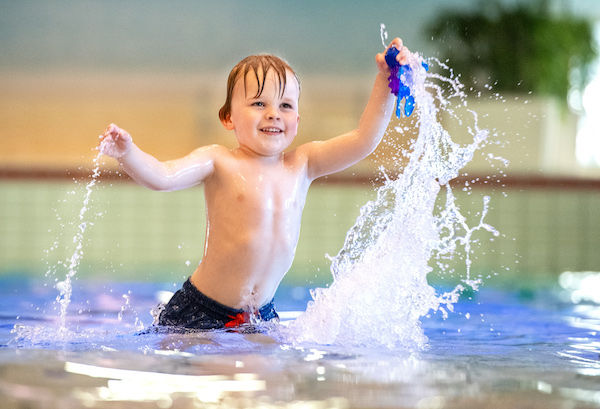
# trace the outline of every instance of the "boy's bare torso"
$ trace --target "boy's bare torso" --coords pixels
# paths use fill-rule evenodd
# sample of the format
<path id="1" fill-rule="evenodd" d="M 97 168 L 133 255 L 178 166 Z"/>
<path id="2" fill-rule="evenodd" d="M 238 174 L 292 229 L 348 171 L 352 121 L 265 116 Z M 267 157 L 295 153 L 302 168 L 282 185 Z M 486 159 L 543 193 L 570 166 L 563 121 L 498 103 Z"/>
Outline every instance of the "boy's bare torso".
<path id="1" fill-rule="evenodd" d="M 316 178 L 343 170 L 364 158 L 374 150 L 385 132 L 394 104 L 388 85 L 389 70 L 385 62 L 385 51 L 375 55 L 378 71 L 371 95 L 356 129 L 323 142 L 310 142 L 286 153 L 296 135 L 299 121 L 298 106 L 300 85 L 289 69 L 282 75 L 287 78 L 285 87 L 272 69 L 249 71 L 232 83 L 229 113 L 222 116 L 221 121 L 225 128 L 235 133 L 239 146 L 231 150 L 218 145 L 205 146 L 180 159 L 162 162 L 139 149 L 127 132 L 112 123 L 101 137 L 101 151 L 119 160 L 121 166 L 136 182 L 155 190 L 172 191 L 199 185 L 204 185 L 207 210 L 206 243 L 203 258 L 191 277 L 192 284 L 207 296 L 227 306 L 249 310 L 257 309 L 270 301 L 283 277 L 291 266 L 299 236 L 301 216 L 310 182 Z M 396 59 L 406 65 L 409 52 L 398 38 L 389 45 L 401 50 Z M 260 84 L 260 75 L 265 74 Z"/>
<path id="2" fill-rule="evenodd" d="M 281 155 L 279 159 L 257 157 L 240 149 L 230 150 L 215 146 L 214 172 L 204 182 L 205 196 L 207 208 L 207 227 L 204 257 L 191 278 L 192 283 L 203 293 L 221 303 L 237 308 L 258 308 L 271 300 L 280 282 L 292 263 L 300 231 L 300 221 L 310 181 L 306 173 L 307 158 L 296 150 Z"/>

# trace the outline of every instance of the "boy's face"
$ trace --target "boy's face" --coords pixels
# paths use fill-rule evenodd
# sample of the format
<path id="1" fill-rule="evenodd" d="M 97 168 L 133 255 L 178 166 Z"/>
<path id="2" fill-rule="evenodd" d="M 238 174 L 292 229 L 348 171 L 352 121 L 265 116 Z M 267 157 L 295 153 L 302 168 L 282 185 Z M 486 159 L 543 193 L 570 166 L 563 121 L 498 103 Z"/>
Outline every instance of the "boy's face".
<path id="1" fill-rule="evenodd" d="M 229 118 L 222 122 L 227 129 L 234 131 L 240 147 L 260 156 L 275 156 L 281 154 L 292 142 L 297 133 L 299 118 L 298 110 L 299 90 L 299 85 L 293 74 L 287 73 L 285 91 L 281 92 L 277 78 L 273 71 L 269 71 L 266 76 L 263 90 L 260 96 L 256 97 L 259 86 L 254 72 L 248 72 L 245 83 L 243 78 L 238 78 L 234 86 L 231 104 L 231 113 Z M 260 71 L 257 76 L 262 77 Z"/>

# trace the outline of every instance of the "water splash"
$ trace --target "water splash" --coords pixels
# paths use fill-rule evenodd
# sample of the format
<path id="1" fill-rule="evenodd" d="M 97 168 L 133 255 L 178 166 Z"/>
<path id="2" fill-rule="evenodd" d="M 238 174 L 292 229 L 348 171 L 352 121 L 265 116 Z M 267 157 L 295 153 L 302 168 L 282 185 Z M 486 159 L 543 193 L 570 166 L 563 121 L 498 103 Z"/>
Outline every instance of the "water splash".
<path id="1" fill-rule="evenodd" d="M 383 47 L 386 48 L 387 48 L 387 46 L 386 42 L 388 38 L 388 35 L 385 24 L 381 23 L 380 26 L 380 35 Z"/>
<path id="2" fill-rule="evenodd" d="M 475 151 L 485 143 L 490 133 L 478 127 L 476 112 L 470 111 L 473 123 L 465 127 L 473 138 L 472 142 L 464 146 L 454 142 L 439 120 L 440 109 L 462 122 L 452 108 L 456 102 L 465 108 L 466 98 L 462 85 L 445 64 L 434 60 L 439 67 L 450 71 L 450 77 L 424 71 L 419 55 L 413 55 L 409 61 L 413 74 L 411 90 L 415 98 L 418 111 L 418 137 L 412 141 L 407 166 L 396 180 L 387 179 L 378 190 L 376 199 L 363 206 L 355 225 L 348 231 L 343 248 L 331 261 L 331 270 L 334 280 L 330 287 L 315 289 L 306 311 L 290 324 L 289 329 L 295 341 L 331 344 L 382 346 L 418 350 L 426 347 L 427 339 L 422 330 L 420 319 L 432 311 L 452 311 L 455 303 L 466 286 L 476 289 L 480 282 L 471 278 L 471 240 L 474 232 L 482 229 L 497 235 L 497 231 L 483 221 L 488 209 L 489 197 L 484 199 L 479 225 L 469 227 L 457 204 L 449 183 L 472 158 Z M 427 276 L 432 270 L 428 263 L 433 259 L 453 256 L 460 246 L 466 254 L 465 274 L 461 282 L 450 292 L 439 294 L 427 281 Z M 446 192 L 446 202 L 441 211 L 435 211 L 436 199 L 442 187 Z"/>
<path id="3" fill-rule="evenodd" d="M 145 327 L 144 323 L 140 320 L 136 310 L 133 307 L 131 303 L 131 290 L 128 290 L 127 293 L 122 295 L 122 298 L 126 301 L 121 307 L 119 313 L 118 311 L 117 320 L 120 322 L 122 322 L 125 314 L 131 312 L 134 316 L 135 320 L 132 326 L 138 331 L 142 331 Z"/>
<path id="4" fill-rule="evenodd" d="M 69 260 L 67 267 L 67 272 L 64 280 L 56 283 L 56 287 L 59 291 L 56 301 L 60 307 L 59 311 L 59 336 L 67 334 L 66 322 L 67 310 L 71 301 L 72 289 L 72 279 L 76 274 L 83 255 L 84 234 L 91 223 L 85 218 L 88 210 L 93 188 L 97 184 L 100 173 L 100 165 L 99 161 L 102 153 L 98 152 L 97 156 L 93 160 L 93 167 L 91 179 L 85 187 L 85 194 L 78 218 L 79 225 L 75 234 L 72 240 L 75 246 L 74 251 Z"/>
<path id="5" fill-rule="evenodd" d="M 50 265 L 46 273 L 46 277 L 55 276 L 62 267 L 66 269 L 65 278 L 61 281 L 56 280 L 55 288 L 60 292 L 55 299 L 55 309 L 60 312 L 56 319 L 44 316 L 43 321 L 58 322 L 58 327 L 50 325 L 29 325 L 15 324 L 11 332 L 16 337 L 10 342 L 19 345 L 35 346 L 52 342 L 75 342 L 82 339 L 87 339 L 99 334 L 101 332 L 80 331 L 70 330 L 67 324 L 68 318 L 68 308 L 70 304 L 73 290 L 72 285 L 73 279 L 76 275 L 83 256 L 83 251 L 85 232 L 93 223 L 87 215 L 94 186 L 98 183 L 98 178 L 100 174 L 100 159 L 102 155 L 101 150 L 93 160 L 93 168 L 90 180 L 85 187 L 85 194 L 77 220 L 78 224 L 72 240 L 75 247 L 71 257 L 67 260 L 60 261 L 54 265 Z M 59 246 L 58 240 L 53 243 L 51 251 Z M 70 194 L 75 194 L 73 190 Z"/>

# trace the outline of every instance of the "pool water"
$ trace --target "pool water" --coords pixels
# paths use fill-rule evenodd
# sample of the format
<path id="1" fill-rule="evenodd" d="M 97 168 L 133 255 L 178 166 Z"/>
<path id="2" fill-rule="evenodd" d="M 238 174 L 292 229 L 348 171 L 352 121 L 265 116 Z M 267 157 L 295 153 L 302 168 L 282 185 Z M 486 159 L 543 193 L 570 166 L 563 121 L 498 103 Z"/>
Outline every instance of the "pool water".
<path id="1" fill-rule="evenodd" d="M 158 292 L 172 287 L 172 283 L 105 283 L 75 280 L 64 332 L 60 331 L 59 308 L 55 306 L 56 289 L 33 280 L 4 277 L 0 281 L 0 396 L 0 407 L 13 408 L 87 407 L 104 408 L 156 407 L 321 408 L 599 408 L 600 401 L 600 305 L 585 301 L 573 302 L 569 291 L 558 286 L 541 286 L 535 289 L 502 290 L 483 287 L 479 292 L 463 296 L 445 320 L 439 313 L 421 319 L 429 347 L 420 351 L 387 348 L 299 343 L 284 337 L 286 325 L 304 308 L 309 297 L 308 289 L 282 286 L 276 297 L 276 305 L 282 316 L 282 324 L 258 333 L 224 332 L 220 331 L 174 334 L 140 330 L 151 326 L 150 310 L 155 306 Z"/>

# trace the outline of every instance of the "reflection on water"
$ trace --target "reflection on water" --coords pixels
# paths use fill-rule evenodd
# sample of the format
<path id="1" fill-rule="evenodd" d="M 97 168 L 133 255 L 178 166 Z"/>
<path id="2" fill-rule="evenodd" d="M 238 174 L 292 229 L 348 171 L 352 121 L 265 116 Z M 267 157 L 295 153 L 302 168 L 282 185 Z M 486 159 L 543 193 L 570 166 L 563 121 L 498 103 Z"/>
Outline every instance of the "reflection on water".
<path id="1" fill-rule="evenodd" d="M 254 392 L 266 390 L 265 381 L 257 379 L 258 375 L 251 373 L 236 373 L 230 378 L 223 375 L 183 375 L 112 368 L 66 361 L 64 365 L 64 371 L 69 373 L 83 375 L 94 378 L 103 378 L 108 380 L 106 386 L 101 387 L 96 390 L 99 398 L 104 401 L 157 401 L 170 402 L 172 394 L 178 393 L 193 397 L 203 402 L 219 403 L 227 392 Z"/>
<path id="2" fill-rule="evenodd" d="M 600 324 L 600 305 L 589 302 L 574 304 L 562 288 L 521 293 L 488 289 L 458 302 L 454 311 L 444 320 L 439 313 L 423 320 L 423 328 L 429 340 L 428 349 L 417 353 L 379 348 L 356 348 L 309 344 L 292 344 L 282 341 L 277 329 L 251 334 L 218 331 L 181 334 L 136 331 L 136 318 L 149 322 L 149 311 L 154 305 L 156 292 L 169 286 L 141 283 L 109 284 L 113 297 L 100 294 L 98 284 L 78 281 L 67 322 L 68 338 L 59 337 L 60 322 L 37 308 L 53 301 L 54 290 L 32 283 L 2 280 L 0 304 L 1 318 L 0 325 L 0 407 L 186 408 L 190 407 L 343 408 L 401 407 L 406 408 L 597 408 L 600 404 L 600 343 L 598 335 Z M 305 306 L 305 301 L 287 306 L 283 327 Z M 81 313 L 81 305 L 90 305 Z M 120 294 L 131 295 L 126 301 Z"/>
<path id="3" fill-rule="evenodd" d="M 559 285 L 565 290 L 565 294 L 568 295 L 570 300 L 575 304 L 582 302 L 592 302 L 596 304 L 600 304 L 600 272 L 570 272 L 568 271 L 561 274 L 559 278 Z"/>

